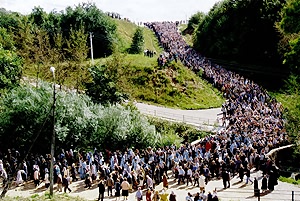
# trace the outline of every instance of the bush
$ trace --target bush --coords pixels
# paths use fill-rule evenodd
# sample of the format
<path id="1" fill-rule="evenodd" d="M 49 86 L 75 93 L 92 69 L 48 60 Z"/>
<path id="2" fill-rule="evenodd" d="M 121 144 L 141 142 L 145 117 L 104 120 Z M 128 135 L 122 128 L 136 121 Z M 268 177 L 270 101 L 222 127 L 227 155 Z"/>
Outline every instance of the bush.
<path id="1" fill-rule="evenodd" d="M 281 176 L 279 177 L 279 181 L 280 181 L 292 184 L 299 185 L 300 185 L 300 180 L 296 180 L 290 177 L 286 177 Z"/>
<path id="2" fill-rule="evenodd" d="M 98 104 L 94 104 L 88 96 L 74 93 L 69 93 L 62 91 L 58 91 L 57 94 L 55 115 L 56 119 L 55 126 L 57 147 L 65 148 L 72 147 L 80 149 L 97 148 L 100 150 L 107 149 L 111 150 L 120 149 L 124 149 L 128 147 L 143 148 L 150 146 L 156 146 L 160 138 L 160 134 L 156 132 L 155 127 L 151 125 L 147 119 L 136 110 L 129 107 L 125 107 L 118 105 L 109 105 L 106 107 Z M 30 85 L 18 87 L 3 95 L 0 100 L 0 135 L 1 139 L 0 146 L 3 150 L 17 144 L 20 150 L 27 151 L 30 145 L 34 144 L 34 152 L 41 153 L 48 153 L 50 146 L 50 137 L 52 134 L 52 126 L 51 109 L 53 101 L 52 88 L 46 83 L 42 83 L 40 87 L 36 88 Z M 39 136 L 36 142 L 32 140 Z"/>

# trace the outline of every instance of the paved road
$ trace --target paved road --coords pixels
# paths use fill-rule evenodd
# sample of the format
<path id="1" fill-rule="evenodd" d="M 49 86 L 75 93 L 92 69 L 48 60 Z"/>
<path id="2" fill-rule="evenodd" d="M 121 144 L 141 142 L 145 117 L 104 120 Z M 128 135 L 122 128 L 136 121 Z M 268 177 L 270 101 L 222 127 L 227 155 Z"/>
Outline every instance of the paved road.
<path id="1" fill-rule="evenodd" d="M 211 191 L 211 192 L 216 188 L 218 192 L 218 197 L 223 201 L 255 201 L 259 199 L 253 196 L 253 185 L 249 184 L 246 185 L 245 182 L 241 182 L 236 178 L 231 179 L 231 180 L 231 187 L 227 189 L 223 189 L 223 185 L 221 180 L 210 181 L 206 187 L 206 192 Z M 292 197 L 292 191 L 294 191 L 295 199 L 293 200 L 300 200 L 300 188 L 295 185 L 281 182 L 279 180 L 279 184 L 276 186 L 274 191 L 261 196 L 260 199 L 262 201 L 290 201 Z M 78 181 L 71 184 L 70 187 L 73 191 L 68 195 L 77 197 L 78 196 L 84 198 L 88 200 L 95 200 L 98 196 L 98 189 L 96 184 L 93 185 L 91 189 L 84 189 L 84 181 Z M 193 194 L 200 191 L 198 187 L 190 186 L 186 187 L 184 184 L 178 185 L 176 181 L 175 183 L 173 178 L 169 178 L 169 188 L 167 191 L 167 193 L 174 191 L 177 196 L 177 201 L 184 201 L 188 191 Z M 20 196 L 25 197 L 29 197 L 35 194 L 43 195 L 45 191 L 44 184 L 41 184 L 38 189 L 34 189 L 33 184 L 31 183 L 23 187 L 18 187 L 9 191 L 8 191 L 7 195 L 13 197 Z M 252 178 L 257 177 L 259 182 L 259 189 L 261 186 L 261 172 L 252 172 L 251 176 Z M 135 193 L 130 193 L 128 201 L 135 201 Z M 116 199 L 112 197 L 107 197 L 107 193 L 105 193 L 105 201 L 113 201 Z M 156 187 L 156 190 L 160 191 L 163 189 L 161 184 Z M 171 176 L 170 171 L 169 174 Z"/>
<path id="2" fill-rule="evenodd" d="M 202 110 L 187 110 L 175 109 L 158 106 L 151 105 L 142 103 L 135 103 L 136 107 L 144 114 L 151 115 L 157 117 L 166 119 L 179 122 L 184 122 L 188 124 L 195 125 L 195 126 L 209 130 L 212 130 L 219 125 L 218 117 L 222 117 L 219 115 L 221 112 L 221 108 L 208 109 Z"/>

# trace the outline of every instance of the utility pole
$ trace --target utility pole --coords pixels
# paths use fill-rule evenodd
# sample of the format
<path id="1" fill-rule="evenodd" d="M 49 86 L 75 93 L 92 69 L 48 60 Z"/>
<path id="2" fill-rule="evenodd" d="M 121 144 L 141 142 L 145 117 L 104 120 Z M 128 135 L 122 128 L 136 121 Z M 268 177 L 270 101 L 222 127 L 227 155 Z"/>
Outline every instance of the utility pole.
<path id="1" fill-rule="evenodd" d="M 50 70 L 53 76 L 53 98 L 52 115 L 53 120 L 51 142 L 51 151 L 50 156 L 51 154 L 50 167 L 50 196 L 53 197 L 54 183 L 54 165 L 55 147 L 55 113 L 56 101 L 55 80 L 55 67 L 50 67 Z"/>
<path id="2" fill-rule="evenodd" d="M 90 33 L 90 44 L 91 56 L 92 64 L 94 64 L 93 51 L 93 40 L 92 42 L 93 35 L 91 31 Z"/>

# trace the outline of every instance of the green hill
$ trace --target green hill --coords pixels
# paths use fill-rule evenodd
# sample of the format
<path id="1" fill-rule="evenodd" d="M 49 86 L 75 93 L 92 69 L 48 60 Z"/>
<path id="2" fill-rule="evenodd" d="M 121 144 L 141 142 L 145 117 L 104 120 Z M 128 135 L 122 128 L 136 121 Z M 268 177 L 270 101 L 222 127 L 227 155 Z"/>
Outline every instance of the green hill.
<path id="1" fill-rule="evenodd" d="M 138 26 L 132 23 L 122 20 L 114 20 L 117 25 L 118 45 L 117 53 L 123 58 L 119 60 L 125 68 L 119 72 L 121 78 L 118 83 L 118 89 L 128 95 L 131 100 L 136 100 L 147 103 L 176 108 L 185 109 L 202 109 L 216 107 L 220 107 L 224 100 L 221 94 L 209 84 L 180 63 L 173 63 L 163 68 L 159 67 L 157 63 L 157 57 L 163 50 L 158 44 L 158 40 L 153 32 L 147 28 L 143 28 L 145 41 L 144 49 L 154 50 L 158 53 L 152 58 L 147 57 L 142 54 L 138 55 L 127 54 L 126 50 L 130 47 L 133 35 Z M 87 67 L 91 65 L 90 59 L 80 64 L 67 61 L 51 65 L 57 67 L 57 83 L 64 85 L 68 87 L 77 89 L 84 90 L 84 83 L 78 84 L 80 78 L 82 82 L 90 80 L 86 73 Z M 24 69 L 24 75 L 34 82 L 36 81 L 36 71 L 40 68 L 39 79 L 52 81 L 52 77 L 49 71 L 50 64 L 44 65 L 40 64 L 40 67 L 33 65 Z M 105 58 L 95 59 L 95 65 L 104 65 L 111 62 L 114 58 L 113 55 Z M 76 65 L 85 71 L 72 71 Z M 59 83 L 59 79 L 64 81 Z"/>
<path id="2" fill-rule="evenodd" d="M 131 44 L 132 40 L 132 38 L 137 27 L 139 27 L 135 24 L 127 21 L 115 19 L 114 20 L 117 25 L 117 32 L 120 38 L 120 39 L 122 50 L 125 50 L 129 48 Z M 145 42 L 144 49 L 148 49 L 154 51 L 158 53 L 162 51 L 162 48 L 158 45 L 158 41 L 156 37 L 155 36 L 154 32 L 153 32 L 149 29 L 144 27 L 143 30 Z"/>
<path id="3" fill-rule="evenodd" d="M 177 63 L 173 62 L 164 67 L 157 66 L 156 58 L 151 58 L 140 55 L 132 55 L 128 54 L 121 57 L 123 69 L 119 71 L 119 80 L 117 84 L 119 89 L 129 95 L 129 99 L 153 104 L 183 109 L 203 109 L 207 108 L 220 107 L 224 100 L 219 92 L 208 83 L 200 78 L 181 63 Z M 96 61 L 105 65 L 105 59 L 100 59 Z"/>

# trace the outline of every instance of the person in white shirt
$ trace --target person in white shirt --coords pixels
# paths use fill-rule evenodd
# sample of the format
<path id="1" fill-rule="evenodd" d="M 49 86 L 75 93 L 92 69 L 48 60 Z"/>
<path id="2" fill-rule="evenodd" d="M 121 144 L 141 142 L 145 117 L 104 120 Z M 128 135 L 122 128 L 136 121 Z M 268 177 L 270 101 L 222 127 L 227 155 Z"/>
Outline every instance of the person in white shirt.
<path id="1" fill-rule="evenodd" d="M 184 180 L 184 178 L 185 172 L 181 166 L 179 166 L 178 175 L 178 185 L 180 185 L 181 180 L 184 184 L 185 183 Z"/>
<path id="2" fill-rule="evenodd" d="M 16 181 L 16 185 L 19 186 L 19 185 L 24 183 L 23 182 L 22 174 L 26 174 L 27 173 L 23 170 L 18 170 L 17 175 Z"/>
<path id="3" fill-rule="evenodd" d="M 187 193 L 189 194 L 186 196 L 186 201 L 193 201 L 191 193 Z"/>
<path id="4" fill-rule="evenodd" d="M 45 175 L 44 179 L 45 183 L 45 187 L 46 189 L 50 186 L 49 173 L 48 169 L 46 167 L 45 169 Z"/>
<path id="5" fill-rule="evenodd" d="M 187 171 L 187 187 L 190 180 L 191 184 L 193 184 L 192 181 L 191 177 L 192 179 L 192 170 L 189 168 Z"/>

